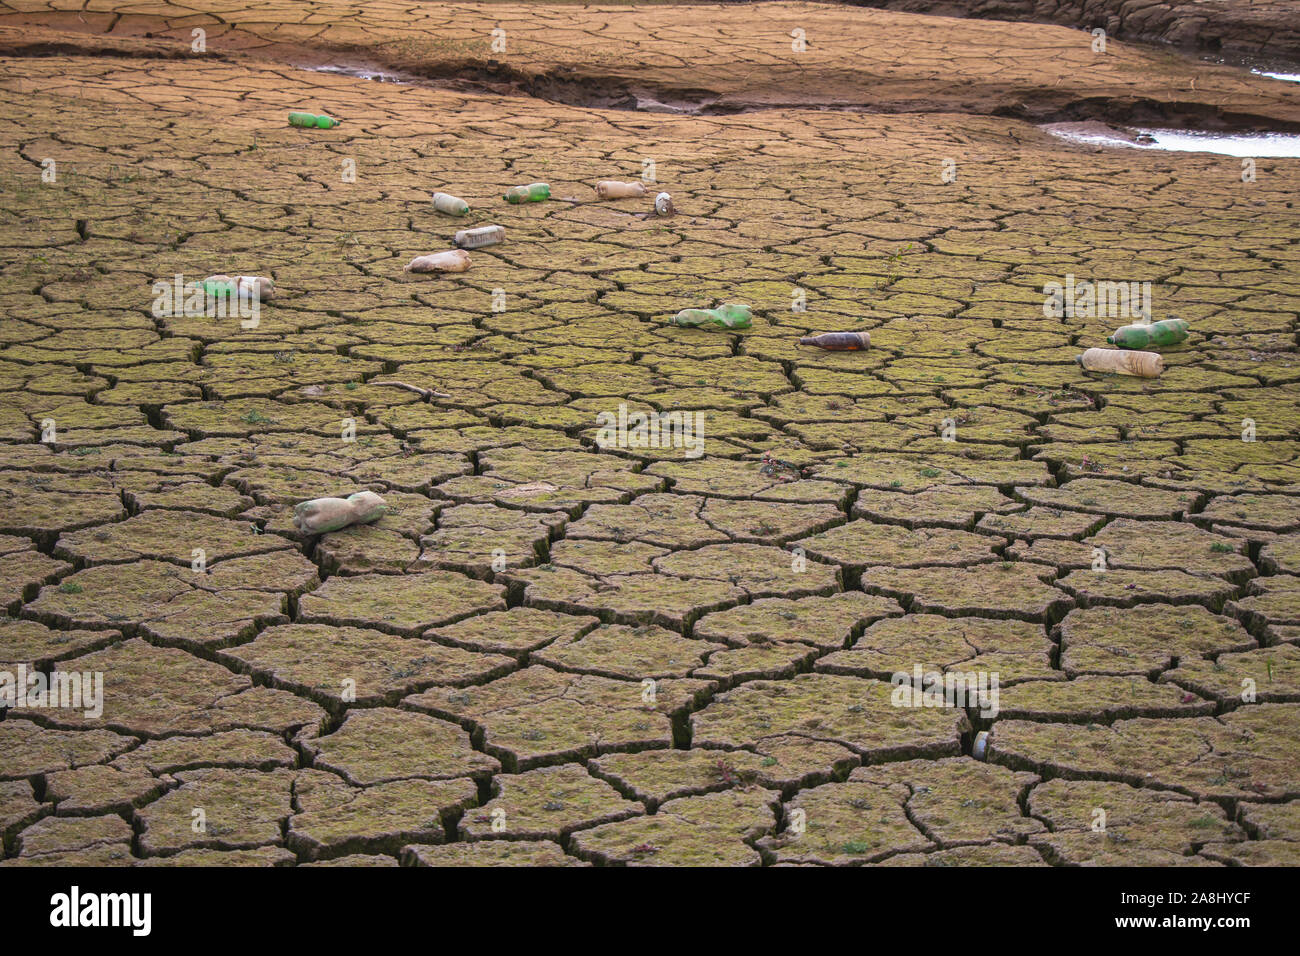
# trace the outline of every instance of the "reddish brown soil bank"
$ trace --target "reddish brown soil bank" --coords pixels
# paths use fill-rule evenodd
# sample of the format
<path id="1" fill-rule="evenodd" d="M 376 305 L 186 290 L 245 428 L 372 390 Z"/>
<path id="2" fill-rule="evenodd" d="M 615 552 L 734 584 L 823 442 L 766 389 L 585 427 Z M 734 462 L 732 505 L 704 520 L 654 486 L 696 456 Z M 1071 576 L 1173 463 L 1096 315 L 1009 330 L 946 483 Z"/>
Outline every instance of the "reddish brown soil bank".
<path id="1" fill-rule="evenodd" d="M 1109 35 L 1128 40 L 1167 43 L 1203 51 L 1223 51 L 1300 59 L 1300 4 L 1290 0 L 1085 0 L 866 0 L 857 5 L 949 16 L 962 16 L 1004 20 L 1056 23 L 1088 29 L 1103 27 Z"/>

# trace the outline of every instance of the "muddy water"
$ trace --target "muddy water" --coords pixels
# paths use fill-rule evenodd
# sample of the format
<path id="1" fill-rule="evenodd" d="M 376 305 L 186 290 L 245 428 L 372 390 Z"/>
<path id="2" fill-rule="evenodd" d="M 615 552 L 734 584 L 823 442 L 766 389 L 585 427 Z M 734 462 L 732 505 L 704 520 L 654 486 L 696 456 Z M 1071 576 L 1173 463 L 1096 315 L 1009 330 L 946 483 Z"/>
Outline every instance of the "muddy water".
<path id="1" fill-rule="evenodd" d="M 1039 127 L 1051 135 L 1076 143 L 1093 146 L 1179 152 L 1205 152 L 1240 157 L 1268 158 L 1285 157 L 1300 157 L 1300 135 L 1276 133 L 1229 133 L 1161 128 L 1113 127 L 1093 122 L 1049 124 Z"/>

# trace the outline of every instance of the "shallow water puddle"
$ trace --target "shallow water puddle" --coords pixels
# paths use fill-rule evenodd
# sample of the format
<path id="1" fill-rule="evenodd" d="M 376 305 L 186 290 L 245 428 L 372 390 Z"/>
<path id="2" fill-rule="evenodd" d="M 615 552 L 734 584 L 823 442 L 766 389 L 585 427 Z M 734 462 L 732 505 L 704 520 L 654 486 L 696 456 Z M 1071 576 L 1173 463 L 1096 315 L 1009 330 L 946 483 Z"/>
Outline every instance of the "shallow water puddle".
<path id="1" fill-rule="evenodd" d="M 1265 77 L 1284 81 L 1300 83 L 1300 73 L 1293 73 L 1271 72 L 1257 69 L 1253 69 L 1251 72 Z"/>
<path id="2" fill-rule="evenodd" d="M 1146 148 L 1186 152 L 1210 152 L 1239 157 L 1300 157 L 1300 135 L 1275 133 L 1241 134 L 1210 133 L 1201 131 L 1146 129 L 1139 129 L 1137 134 L 1151 136 L 1155 142 L 1138 144 Z"/>
<path id="3" fill-rule="evenodd" d="M 305 67 L 309 71 L 369 80 L 378 82 L 409 85 L 410 81 L 396 74 L 362 68 L 349 67 L 332 65 Z"/>
<path id="4" fill-rule="evenodd" d="M 1189 130 L 1136 128 L 1128 129 L 1110 127 L 1100 123 L 1059 123 L 1039 127 L 1050 134 L 1073 142 L 1097 146 L 1183 152 L 1206 152 L 1232 156 L 1257 158 L 1300 157 L 1300 135 L 1276 133 L 1225 133 Z"/>

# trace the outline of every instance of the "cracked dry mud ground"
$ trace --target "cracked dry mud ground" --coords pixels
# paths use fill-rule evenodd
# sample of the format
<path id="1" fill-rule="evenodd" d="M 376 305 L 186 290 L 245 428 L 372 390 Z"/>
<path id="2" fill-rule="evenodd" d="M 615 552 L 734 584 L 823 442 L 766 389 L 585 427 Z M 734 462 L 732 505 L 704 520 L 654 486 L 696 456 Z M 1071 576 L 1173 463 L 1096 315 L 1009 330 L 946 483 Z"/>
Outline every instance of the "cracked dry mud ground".
<path id="1" fill-rule="evenodd" d="M 1229 156 L 1080 150 L 1008 117 L 783 109 L 694 117 L 583 108 L 514 95 L 384 84 L 296 70 L 211 41 L 209 58 L 187 55 L 189 20 L 107 42 L 115 4 L 95 3 L 32 28 L 61 36 L 59 56 L 5 58 L 0 85 L 0 518 L 0 664 L 104 672 L 104 715 L 32 707 L 0 719 L 0 865 L 1123 864 L 1247 865 L 1300 863 L 1300 476 L 1296 160 L 1260 160 L 1254 183 Z M 727 33 L 762 86 L 773 62 L 795 71 L 785 24 L 746 34 L 753 8 L 553 9 L 509 31 L 545 71 L 542 43 L 571 59 L 582 21 L 613 23 L 662 64 L 716 60 L 705 38 Z M 1088 378 L 1072 360 L 1118 324 L 1109 319 L 1044 318 L 1042 284 L 1066 276 L 1153 281 L 1156 310 L 1189 318 L 1193 332 L 1159 380 Z M 281 292 L 252 331 L 231 320 L 151 316 L 153 281 L 220 272 L 273 275 Z M 705 457 L 677 450 L 597 448 L 595 416 L 619 405 L 704 413 Z M 999 673 L 1001 713 L 891 707 L 889 675 L 914 667 Z M 431 212 L 432 189 L 455 192 L 509 235 L 458 277 L 404 276 L 410 257 L 443 248 L 464 223 Z M 374 525 L 304 539 L 289 521 L 293 502 L 365 489 L 381 492 L 393 510 Z M 1231 110 L 1290 120 L 1295 95 L 1213 68 L 1186 67 Z M 647 157 L 681 213 L 674 220 L 640 219 L 648 201 L 594 202 L 595 179 L 637 179 Z M 822 17 L 926 39 L 958 22 L 812 6 L 792 8 L 815 38 Z M 727 299 L 755 307 L 752 331 L 717 333 L 666 327 L 676 309 Z M 1119 60 L 1079 84 L 1169 102 L 1137 51 L 1117 47 Z M 870 330 L 871 351 L 833 354 L 797 347 L 798 335 L 825 330 Z M 1058 28 L 984 23 L 1008 50 L 1025 34 L 1071 49 L 1081 35 Z M 516 208 L 499 200 L 505 186 L 550 181 L 556 201 Z M 485 57 L 494 7 L 463 12 L 459 28 Z M 289 108 L 336 113 L 345 125 L 332 131 L 286 128 Z M 808 470 L 786 483 L 759 471 L 766 451 Z M 245 12 L 260 24 L 311 14 L 282 3 Z M 977 79 L 998 69 L 956 51 L 948 63 Z M 448 394 L 430 400 L 374 382 L 393 378 Z M 363 14 L 316 4 L 360 34 Z M 988 730 L 987 761 L 972 756 L 975 733 Z"/>

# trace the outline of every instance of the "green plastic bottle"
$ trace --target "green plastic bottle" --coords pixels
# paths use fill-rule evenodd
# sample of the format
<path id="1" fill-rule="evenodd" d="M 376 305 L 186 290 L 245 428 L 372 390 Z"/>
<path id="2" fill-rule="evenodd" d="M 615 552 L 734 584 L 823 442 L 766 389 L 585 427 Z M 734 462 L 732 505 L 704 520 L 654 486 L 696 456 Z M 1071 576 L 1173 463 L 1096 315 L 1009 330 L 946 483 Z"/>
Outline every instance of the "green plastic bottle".
<path id="1" fill-rule="evenodd" d="M 746 305 L 734 303 L 725 303 L 713 309 L 686 309 L 679 312 L 670 320 L 672 324 L 685 327 L 703 327 L 710 326 L 723 329 L 748 329 L 752 323 L 752 314 L 750 308 Z"/>
<path id="2" fill-rule="evenodd" d="M 340 121 L 325 115 L 319 115 L 302 112 L 290 112 L 289 117 L 289 122 L 291 126 L 306 128 L 318 128 L 329 129 L 339 125 Z"/>
<path id="3" fill-rule="evenodd" d="M 203 280 L 202 287 L 205 295 L 217 298 L 227 297 L 235 294 L 237 286 L 235 279 L 227 278 L 211 278 Z"/>
<path id="4" fill-rule="evenodd" d="M 1153 322 L 1149 318 L 1118 328 L 1116 332 L 1107 338 L 1107 342 L 1121 348 L 1134 349 L 1143 349 L 1176 345 L 1184 341 L 1189 335 L 1189 326 L 1188 321 L 1174 318 Z"/>
<path id="5" fill-rule="evenodd" d="M 547 201 L 550 197 L 550 188 L 548 183 L 534 183 L 526 186 L 517 186 L 510 189 L 505 193 L 504 199 L 513 204 Z"/>

